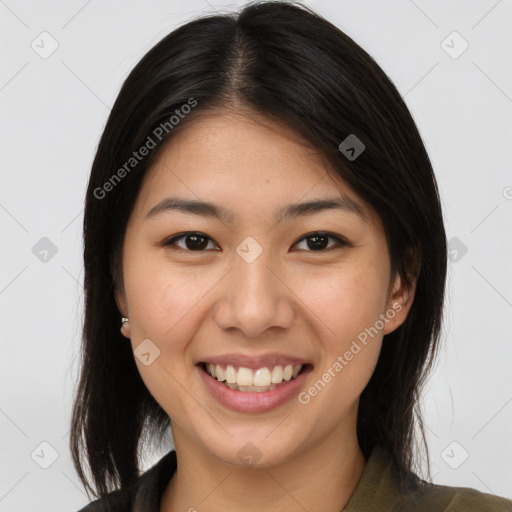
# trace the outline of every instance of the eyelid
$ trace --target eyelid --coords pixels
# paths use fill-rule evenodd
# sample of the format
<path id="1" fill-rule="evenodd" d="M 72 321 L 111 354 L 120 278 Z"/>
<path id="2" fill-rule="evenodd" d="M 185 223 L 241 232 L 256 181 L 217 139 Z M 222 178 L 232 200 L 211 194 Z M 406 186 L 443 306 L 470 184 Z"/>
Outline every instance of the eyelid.
<path id="1" fill-rule="evenodd" d="M 337 241 L 337 246 L 332 246 L 327 249 L 316 251 L 311 250 L 305 251 L 312 253 L 318 253 L 320 254 L 328 252 L 332 249 L 338 247 L 349 246 L 353 246 L 347 239 L 340 235 L 328 231 L 318 230 L 307 233 L 303 235 L 292 244 L 292 247 L 296 245 L 306 239 L 315 235 L 321 235 L 326 236 L 333 239 Z"/>
<path id="2" fill-rule="evenodd" d="M 311 250 L 306 250 L 305 252 L 322 254 L 329 252 L 334 248 L 340 248 L 346 246 L 353 247 L 353 244 L 340 235 L 328 231 L 320 230 L 312 231 L 303 235 L 292 244 L 292 247 L 306 239 L 315 235 L 324 235 L 337 241 L 337 245 L 317 251 Z M 175 245 L 175 241 L 190 235 L 198 235 L 204 237 L 218 245 L 214 239 L 204 233 L 197 231 L 188 231 L 179 233 L 163 241 L 161 245 L 165 247 Z M 195 251 L 178 247 L 179 250 L 192 253 L 197 253 L 206 252 L 205 250 Z"/>
<path id="3" fill-rule="evenodd" d="M 205 238 L 210 242 L 211 241 L 218 245 L 214 239 L 202 232 L 196 231 L 188 231 L 179 233 L 171 237 L 164 240 L 161 244 L 162 246 L 166 247 L 170 246 L 175 245 L 175 241 L 186 237 L 192 235 L 198 235 Z M 176 250 L 180 250 L 186 252 L 193 253 L 197 253 L 206 252 L 205 250 L 199 251 L 193 251 L 188 249 L 184 249 L 178 246 Z"/>

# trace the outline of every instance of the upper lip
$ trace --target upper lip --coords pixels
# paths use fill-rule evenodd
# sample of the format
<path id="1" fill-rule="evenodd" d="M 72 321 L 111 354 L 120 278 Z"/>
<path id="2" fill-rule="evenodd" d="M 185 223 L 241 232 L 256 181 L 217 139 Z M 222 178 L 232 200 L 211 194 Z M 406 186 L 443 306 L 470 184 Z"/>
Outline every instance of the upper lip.
<path id="1" fill-rule="evenodd" d="M 200 359 L 196 364 L 207 363 L 222 365 L 231 365 L 240 367 L 244 367 L 252 369 L 256 369 L 264 367 L 272 367 L 278 365 L 290 365 L 294 366 L 299 364 L 303 365 L 308 364 L 308 360 L 294 356 L 290 356 L 280 353 L 270 353 L 254 355 L 232 353 L 230 354 L 226 354 L 214 356 L 206 356 Z"/>

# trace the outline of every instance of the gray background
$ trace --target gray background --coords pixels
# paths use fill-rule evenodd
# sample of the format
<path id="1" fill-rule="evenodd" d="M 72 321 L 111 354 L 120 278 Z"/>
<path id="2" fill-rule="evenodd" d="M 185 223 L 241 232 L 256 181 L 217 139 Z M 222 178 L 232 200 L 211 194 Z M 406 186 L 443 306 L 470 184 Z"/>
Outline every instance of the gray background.
<path id="1" fill-rule="evenodd" d="M 122 81 L 142 55 L 173 28 L 203 13 L 244 4 L 199 1 L 118 1 L 80 0 L 52 2 L 0 0 L 0 29 L 2 64 L 0 71 L 1 146 L 0 229 L 1 400 L 0 405 L 1 458 L 0 467 L 0 511 L 74 511 L 88 501 L 71 463 L 68 444 L 72 389 L 77 376 L 77 360 L 82 310 L 81 228 L 85 187 L 97 142 Z M 439 181 L 450 248 L 449 278 L 443 345 L 437 367 L 425 390 L 424 407 L 435 483 L 465 486 L 512 498 L 512 347 L 509 321 L 512 317 L 511 226 L 512 200 L 511 146 L 512 90 L 512 0 L 445 1 L 409 0 L 321 0 L 305 2 L 349 34 L 374 57 L 396 84 L 415 118 L 432 160 Z M 164 452 L 156 451 L 144 460 L 146 469 Z"/>

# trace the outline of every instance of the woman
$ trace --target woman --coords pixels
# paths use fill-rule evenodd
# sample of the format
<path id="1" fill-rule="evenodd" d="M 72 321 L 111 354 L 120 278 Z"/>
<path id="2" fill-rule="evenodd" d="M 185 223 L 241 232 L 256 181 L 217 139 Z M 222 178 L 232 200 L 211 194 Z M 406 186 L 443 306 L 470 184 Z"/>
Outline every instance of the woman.
<path id="1" fill-rule="evenodd" d="M 91 173 L 84 217 L 85 315 L 82 372 L 74 403 L 71 442 L 74 464 L 84 485 L 99 498 L 81 510 L 154 512 L 240 510 L 377 511 L 512 510 L 510 501 L 470 489 L 431 485 L 415 475 L 414 422 L 424 437 L 417 405 L 421 387 L 437 352 L 441 323 L 446 273 L 446 239 L 435 177 L 417 128 L 396 88 L 368 54 L 341 31 L 306 7 L 269 2 L 249 5 L 237 15 L 205 16 L 176 29 L 147 53 L 124 82 L 101 139 Z M 171 424 L 175 447 L 144 475 L 139 474 L 139 453 L 162 438 Z M 93 489 L 86 477 L 86 462 L 91 470 Z"/>

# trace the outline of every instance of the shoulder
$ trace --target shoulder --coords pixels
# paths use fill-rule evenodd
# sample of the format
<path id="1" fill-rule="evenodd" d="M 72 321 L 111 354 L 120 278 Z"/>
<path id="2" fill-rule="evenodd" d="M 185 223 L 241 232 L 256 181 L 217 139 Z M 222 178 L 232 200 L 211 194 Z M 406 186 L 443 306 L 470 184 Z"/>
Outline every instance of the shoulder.
<path id="1" fill-rule="evenodd" d="M 512 512 L 512 501 L 508 499 L 494 495 L 478 491 L 472 488 L 447 486 L 428 483 L 422 489 L 406 496 L 403 512 L 422 511 L 429 512 L 434 509 L 440 512 Z"/>
<path id="2" fill-rule="evenodd" d="M 89 503 L 84 507 L 76 512 L 109 512 L 113 510 L 121 512 L 125 512 L 131 509 L 131 505 L 133 500 L 133 492 L 131 488 L 127 489 L 116 490 L 109 493 L 107 497 L 99 498 Z"/>
<path id="3" fill-rule="evenodd" d="M 129 512 L 135 510 L 144 510 L 146 512 L 158 512 L 160 507 L 160 500 L 163 492 L 167 484 L 177 468 L 176 450 L 172 450 L 165 455 L 154 465 L 136 479 L 132 485 L 124 488 L 113 490 L 106 495 L 91 502 L 76 512 Z"/>
<path id="4" fill-rule="evenodd" d="M 464 487 L 455 487 L 431 483 L 420 479 L 413 472 L 401 473 L 392 458 L 388 449 L 378 445 L 372 451 L 360 481 L 344 512 L 358 512 L 362 510 L 368 512 L 512 512 L 512 500 Z"/>
<path id="5" fill-rule="evenodd" d="M 98 499 L 94 500 L 96 501 L 91 502 L 87 505 L 76 512 L 100 512 L 105 510 L 104 500 Z"/>

